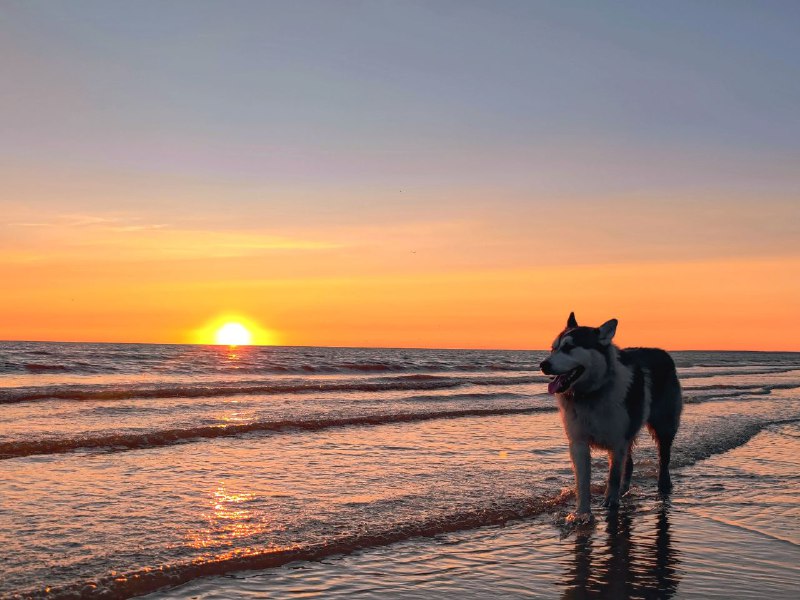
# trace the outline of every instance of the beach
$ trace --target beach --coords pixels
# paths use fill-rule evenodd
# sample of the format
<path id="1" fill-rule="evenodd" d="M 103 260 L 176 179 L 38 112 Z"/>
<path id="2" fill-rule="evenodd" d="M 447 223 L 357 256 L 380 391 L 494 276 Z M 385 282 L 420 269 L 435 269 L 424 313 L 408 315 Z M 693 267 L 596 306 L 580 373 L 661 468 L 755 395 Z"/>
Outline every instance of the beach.
<path id="1" fill-rule="evenodd" d="M 676 491 L 669 503 L 656 500 L 652 482 L 642 483 L 624 503 L 616 517 L 600 511 L 595 526 L 566 533 L 560 523 L 560 512 L 505 525 L 422 538 L 314 562 L 297 562 L 275 569 L 204 579 L 171 590 L 150 595 L 149 599 L 260 597 L 381 598 L 485 598 L 489 596 L 531 598 L 777 598 L 793 596 L 798 571 L 797 488 L 797 453 L 800 449 L 800 432 L 796 425 L 771 428 L 737 449 L 678 472 Z M 705 477 L 714 478 L 702 495 L 689 493 L 688 484 Z M 746 467 L 755 457 L 770 455 L 769 469 Z M 771 481 L 767 489 L 750 489 L 754 479 Z M 774 445 L 784 446 L 785 457 L 774 456 Z"/>
<path id="2" fill-rule="evenodd" d="M 544 352 L 317 348 L 231 348 L 165 345 L 3 343 L 0 347 L 0 495 L 2 505 L 0 597 L 216 598 L 251 597 L 516 597 L 774 598 L 791 595 L 800 557 L 800 427 L 800 355 L 789 353 L 675 352 L 687 406 L 673 455 L 675 491 L 667 501 L 656 495 L 654 446 L 645 432 L 635 451 L 633 489 L 614 518 L 598 505 L 606 456 L 593 454 L 596 525 L 576 530 L 564 527 L 564 517 L 572 508 L 572 475 L 560 420 L 537 366 Z"/>

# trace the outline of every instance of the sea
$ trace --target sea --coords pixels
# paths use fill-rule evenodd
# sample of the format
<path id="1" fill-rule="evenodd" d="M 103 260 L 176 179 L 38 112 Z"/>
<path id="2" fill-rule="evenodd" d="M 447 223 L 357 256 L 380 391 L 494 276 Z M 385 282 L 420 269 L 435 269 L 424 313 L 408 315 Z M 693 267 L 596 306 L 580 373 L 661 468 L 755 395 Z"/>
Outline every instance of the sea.
<path id="1" fill-rule="evenodd" d="M 545 351 L 459 350 L 0 342 L 0 598 L 124 598 L 152 593 L 152 598 L 247 597 L 380 597 L 387 590 L 429 590 L 420 597 L 485 597 L 487 587 L 468 583 L 482 571 L 493 578 L 519 556 L 529 556 L 548 545 L 540 539 L 562 539 L 561 520 L 573 503 L 571 470 L 556 405 L 538 368 Z M 684 392 L 685 411 L 673 455 L 676 499 L 683 516 L 785 548 L 787 565 L 769 580 L 793 586 L 791 562 L 800 556 L 800 353 L 690 351 L 673 353 Z M 654 446 L 644 432 L 635 450 L 634 497 L 641 513 L 631 521 L 663 528 L 665 505 L 656 499 Z M 662 574 L 663 598 L 680 591 L 680 552 L 661 565 L 658 552 L 645 551 L 643 571 Z M 550 570 L 552 589 L 575 584 L 575 564 L 565 565 L 562 578 L 556 561 Z M 604 475 L 606 456 L 594 453 L 593 481 L 598 492 Z M 536 597 L 536 586 L 508 589 L 509 597 Z M 533 520 L 544 524 L 537 534 L 521 534 L 519 527 Z M 524 585 L 504 576 L 492 584 L 500 597 L 506 585 Z M 496 552 L 488 560 L 471 543 Z M 441 569 L 430 567 L 445 555 L 448 559 Z"/>

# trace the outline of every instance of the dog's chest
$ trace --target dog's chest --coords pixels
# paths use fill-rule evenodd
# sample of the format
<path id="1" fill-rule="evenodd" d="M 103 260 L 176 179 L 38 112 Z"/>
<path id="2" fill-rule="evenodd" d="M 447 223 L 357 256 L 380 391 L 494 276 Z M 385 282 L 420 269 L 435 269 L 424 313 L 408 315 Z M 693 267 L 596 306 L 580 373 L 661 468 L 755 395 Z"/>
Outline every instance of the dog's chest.
<path id="1" fill-rule="evenodd" d="M 608 448 L 615 448 L 625 443 L 625 434 L 628 429 L 629 416 L 622 400 L 615 402 L 613 398 L 606 398 L 590 403 L 582 403 L 562 397 L 558 400 L 566 433 L 571 441 L 585 441 L 592 445 Z"/>

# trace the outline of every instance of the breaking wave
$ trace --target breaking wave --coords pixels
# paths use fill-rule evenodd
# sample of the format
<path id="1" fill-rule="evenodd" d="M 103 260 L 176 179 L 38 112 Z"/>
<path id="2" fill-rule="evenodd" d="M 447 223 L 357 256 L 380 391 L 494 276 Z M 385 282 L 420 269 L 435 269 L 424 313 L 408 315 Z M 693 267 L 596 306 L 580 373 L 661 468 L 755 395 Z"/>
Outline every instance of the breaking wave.
<path id="1" fill-rule="evenodd" d="M 470 385 L 514 385 L 546 382 L 547 378 L 539 376 L 499 377 L 480 377 L 476 378 L 436 376 L 419 374 L 395 377 L 351 380 L 296 380 L 257 382 L 210 382 L 194 384 L 122 384 L 113 386 L 93 385 L 59 385 L 0 389 L 0 404 L 5 404 L 46 400 L 113 400 L 159 398 L 191 398 L 254 394 L 277 394 L 323 392 L 372 392 L 406 390 L 430 390 L 455 388 Z"/>
<path id="2" fill-rule="evenodd" d="M 74 438 L 27 440 L 0 443 L 0 460 L 34 455 L 61 454 L 79 450 L 101 449 L 126 450 L 153 448 L 178 444 L 194 440 L 233 437 L 251 433 L 297 431 L 316 431 L 338 427 L 357 426 L 376 426 L 397 423 L 416 422 L 437 419 L 507 415 L 554 411 L 556 407 L 524 407 L 520 408 L 492 408 L 369 415 L 335 418 L 320 418 L 289 420 L 270 420 L 239 424 L 216 425 L 151 431 L 139 433 L 127 433 L 117 432 Z"/>
<path id="3" fill-rule="evenodd" d="M 24 369 L 29 372 L 34 373 L 56 373 L 65 372 L 69 370 L 68 366 L 60 365 L 56 365 L 36 363 L 24 363 Z"/>

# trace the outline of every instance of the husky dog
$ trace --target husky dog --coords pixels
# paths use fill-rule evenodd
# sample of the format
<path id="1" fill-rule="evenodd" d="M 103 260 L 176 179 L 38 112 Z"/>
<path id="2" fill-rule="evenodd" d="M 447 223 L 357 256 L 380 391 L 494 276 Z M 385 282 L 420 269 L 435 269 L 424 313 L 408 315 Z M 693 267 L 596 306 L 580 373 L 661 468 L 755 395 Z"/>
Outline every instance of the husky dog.
<path id="1" fill-rule="evenodd" d="M 636 348 L 620 349 L 612 343 L 618 322 L 613 318 L 597 328 L 578 325 L 575 315 L 571 312 L 565 328 L 553 342 L 551 355 L 539 365 L 543 373 L 552 376 L 547 391 L 556 396 L 567 437 L 577 485 L 577 511 L 571 518 L 586 522 L 591 519 L 590 494 L 590 447 L 604 448 L 609 454 L 609 467 L 604 506 L 614 508 L 618 506 L 620 495 L 628 491 L 633 468 L 632 450 L 638 433 L 643 425 L 647 426 L 658 447 L 659 461 L 658 489 L 665 495 L 672 489 L 669 468 L 671 447 L 679 425 L 682 408 L 681 389 L 673 360 L 667 352 L 653 348 Z"/>

